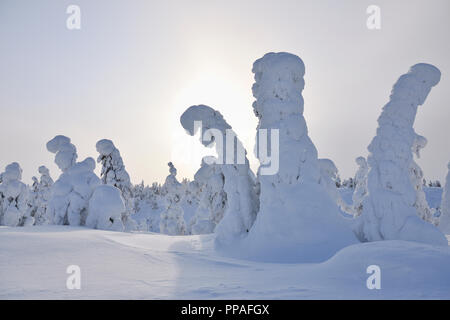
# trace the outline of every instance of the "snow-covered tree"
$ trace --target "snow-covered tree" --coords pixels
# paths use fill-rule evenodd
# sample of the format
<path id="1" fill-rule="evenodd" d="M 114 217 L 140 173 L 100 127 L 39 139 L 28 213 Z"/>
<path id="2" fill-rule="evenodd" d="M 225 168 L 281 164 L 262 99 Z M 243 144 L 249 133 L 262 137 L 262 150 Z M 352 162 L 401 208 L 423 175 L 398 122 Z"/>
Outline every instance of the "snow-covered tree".
<path id="1" fill-rule="evenodd" d="M 55 162 L 62 172 L 60 176 L 51 188 L 51 197 L 48 206 L 48 216 L 53 224 L 76 225 L 84 225 L 88 212 L 89 200 L 94 190 L 101 182 L 94 172 L 95 166 L 95 160 L 90 157 L 81 162 L 76 163 L 77 155 L 75 146 L 71 143 L 69 138 L 64 136 L 57 136 L 47 143 L 47 150 L 55 154 Z"/>
<path id="2" fill-rule="evenodd" d="M 122 220 L 127 230 L 132 230 L 136 228 L 135 223 L 130 216 L 135 212 L 133 195 L 132 194 L 132 186 L 129 175 L 126 170 L 121 157 L 119 150 L 116 148 L 111 140 L 103 139 L 96 143 L 96 149 L 100 153 L 96 161 L 102 165 L 100 177 L 103 184 L 111 185 L 119 189 L 125 202 L 126 209 L 123 213 Z"/>
<path id="3" fill-rule="evenodd" d="M 346 204 L 337 188 L 338 169 L 332 160 L 323 158 L 324 159 L 318 159 L 319 163 L 320 171 L 321 174 L 319 182 L 326 190 L 331 198 L 332 198 L 342 211 L 348 214 L 352 214 L 352 208 Z"/>
<path id="4" fill-rule="evenodd" d="M 17 226 L 30 225 L 34 224 L 34 218 L 27 214 L 28 210 L 28 188 L 24 183 L 20 181 L 22 177 L 22 170 L 20 166 L 17 162 L 13 162 L 5 167 L 5 171 L 1 174 L 0 195 L 1 200 L 0 217 L 0 224 L 13 227 Z"/>
<path id="5" fill-rule="evenodd" d="M 182 235 L 186 234 L 186 225 L 184 219 L 184 214 L 183 210 L 180 205 L 181 199 L 181 185 L 176 178 L 177 171 L 172 162 L 168 163 L 170 173 L 167 177 L 163 186 L 165 192 L 166 202 L 166 209 L 161 213 L 160 218 L 160 232 L 165 234 L 174 235 Z"/>
<path id="6" fill-rule="evenodd" d="M 367 183 L 368 167 L 366 159 L 363 157 L 357 157 L 355 160 L 358 165 L 359 166 L 354 179 L 356 185 L 352 196 L 353 208 L 353 212 L 355 217 L 360 216 L 363 210 L 363 200 L 367 193 L 368 192 L 367 187 Z"/>
<path id="7" fill-rule="evenodd" d="M 321 175 L 317 151 L 309 137 L 306 122 L 303 116 L 303 98 L 301 94 L 304 87 L 304 78 L 305 68 L 302 60 L 297 56 L 287 53 L 269 53 L 254 63 L 253 70 L 255 81 L 252 90 L 256 100 L 253 104 L 254 112 L 259 121 L 257 129 L 271 132 L 278 129 L 279 137 L 279 170 L 274 174 L 262 174 L 261 169 L 267 161 L 265 155 L 259 152 L 257 156 L 261 163 L 258 174 L 260 186 L 260 209 L 255 222 L 248 236 L 243 243 L 244 256 L 267 261 L 322 261 L 329 258 L 340 249 L 357 241 L 348 224 L 341 215 L 338 207 L 320 182 Z M 278 141 L 269 141 L 276 147 Z M 257 141 L 260 150 L 262 141 Z"/>
<path id="8" fill-rule="evenodd" d="M 430 208 L 427 202 L 425 193 L 422 188 L 423 178 L 423 171 L 413 158 L 410 167 L 410 174 L 411 182 L 413 186 L 416 193 L 416 198 L 414 204 L 418 214 L 421 219 L 430 223 L 437 224 L 437 222 L 434 218 L 434 210 Z M 424 137 L 416 134 L 416 138 L 414 141 L 412 149 L 417 158 L 420 158 L 420 150 L 425 147 L 427 143 L 427 139 Z"/>
<path id="9" fill-rule="evenodd" d="M 418 106 L 424 103 L 432 87 L 440 81 L 440 71 L 434 66 L 421 63 L 411 67 L 408 73 L 401 76 L 394 86 L 389 101 L 384 107 L 379 119 L 377 133 L 368 148 L 369 152 L 368 161 L 369 168 L 368 179 L 368 192 L 363 201 L 363 211 L 360 217 L 357 232 L 361 240 L 365 241 L 388 240 L 408 240 L 441 245 L 448 245 L 445 237 L 435 226 L 420 219 L 414 204 L 416 200 L 416 192 L 411 181 L 410 169 L 413 161 L 412 149 L 417 136 L 413 128 Z"/>
<path id="10" fill-rule="evenodd" d="M 204 234 L 213 233 L 217 225 L 222 219 L 225 213 L 227 202 L 227 196 L 224 190 L 224 186 L 225 178 L 220 165 L 210 164 L 213 161 L 208 161 L 208 164 L 203 158 L 201 168 L 196 173 L 193 180 L 201 186 L 199 191 L 200 197 L 198 206 L 194 216 L 189 222 L 188 229 L 191 234 Z"/>
<path id="11" fill-rule="evenodd" d="M 51 196 L 51 188 L 53 184 L 53 180 L 50 176 L 48 168 L 44 166 L 40 166 L 38 170 L 41 175 L 39 181 L 36 177 L 32 177 L 33 183 L 31 187 L 31 191 L 29 199 L 30 203 L 30 214 L 34 219 L 36 225 L 41 225 L 50 223 L 49 217 L 47 216 L 47 212 L 48 202 Z"/>
<path id="12" fill-rule="evenodd" d="M 223 217 L 215 228 L 216 238 L 216 244 L 220 246 L 228 246 L 236 240 L 241 238 L 247 235 L 255 220 L 258 208 L 258 201 L 255 186 L 255 179 L 253 174 L 250 169 L 245 149 L 230 125 L 224 119 L 220 112 L 204 105 L 192 106 L 185 111 L 181 117 L 180 121 L 183 127 L 190 135 L 194 136 L 197 130 L 201 129 L 200 139 L 201 143 L 206 146 L 214 145 L 218 156 L 214 161 L 207 161 L 216 166 L 215 170 L 221 170 L 224 179 L 223 189 L 226 194 L 227 204 L 226 210 Z M 208 159 L 214 159 L 210 157 Z"/>
<path id="13" fill-rule="evenodd" d="M 444 233 L 448 235 L 450 234 L 450 161 L 447 166 L 448 167 L 448 171 L 444 188 L 442 196 L 441 204 L 440 209 L 441 207 L 441 213 L 439 221 L 439 229 Z"/>

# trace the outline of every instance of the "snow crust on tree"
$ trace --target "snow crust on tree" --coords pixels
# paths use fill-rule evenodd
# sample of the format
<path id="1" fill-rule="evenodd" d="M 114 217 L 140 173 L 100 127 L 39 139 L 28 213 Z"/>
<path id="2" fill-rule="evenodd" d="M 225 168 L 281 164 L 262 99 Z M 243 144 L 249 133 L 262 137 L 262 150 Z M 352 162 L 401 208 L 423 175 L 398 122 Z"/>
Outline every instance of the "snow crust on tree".
<path id="1" fill-rule="evenodd" d="M 50 175 L 48 168 L 44 166 L 39 166 L 38 171 L 41 175 L 39 181 L 36 177 L 32 177 L 33 181 L 29 198 L 30 204 L 30 209 L 29 207 L 30 214 L 35 220 L 34 225 L 42 225 L 49 224 L 50 220 L 47 214 L 47 208 L 51 195 L 51 188 L 54 182 Z"/>
<path id="2" fill-rule="evenodd" d="M 165 192 L 166 196 L 166 206 L 165 210 L 161 213 L 160 218 L 160 232 L 165 234 L 172 235 L 182 235 L 186 234 L 186 224 L 184 220 L 184 214 L 183 210 L 180 205 L 181 200 L 182 198 L 181 193 L 182 189 L 181 185 L 176 178 L 177 171 L 172 162 L 169 162 L 168 165 L 170 174 L 166 178 L 163 188 Z"/>
<path id="3" fill-rule="evenodd" d="M 359 166 L 354 179 L 356 184 L 354 192 L 352 196 L 353 208 L 353 212 L 355 217 L 360 216 L 363 210 L 363 206 L 362 202 L 368 191 L 367 188 L 367 183 L 368 167 L 367 162 L 365 158 L 360 156 L 355 159 L 358 166 Z"/>
<path id="4" fill-rule="evenodd" d="M 51 189 L 51 198 L 48 204 L 48 214 L 52 224 L 65 225 L 72 225 L 76 226 L 85 224 L 88 211 L 89 200 L 94 190 L 101 182 L 94 172 L 95 166 L 95 160 L 90 157 L 81 162 L 77 163 L 74 161 L 77 157 L 76 149 L 74 145 L 70 143 L 70 139 L 63 136 L 57 136 L 47 143 L 47 149 L 51 152 L 56 153 L 55 162 L 63 172 L 53 185 Z"/>
<path id="5" fill-rule="evenodd" d="M 427 202 L 425 193 L 423 190 L 423 181 L 424 177 L 423 172 L 419 165 L 418 165 L 414 159 L 412 159 L 410 167 L 410 172 L 411 182 L 413 186 L 416 193 L 416 198 L 413 206 L 417 209 L 418 216 L 423 220 L 430 223 L 437 224 L 437 219 L 434 218 L 434 210 L 430 208 Z M 427 139 L 424 137 L 417 134 L 413 144 L 412 149 L 417 158 L 420 158 L 420 150 L 425 147 L 427 143 Z"/>
<path id="6" fill-rule="evenodd" d="M 440 77 L 440 71 L 432 65 L 421 63 L 411 67 L 408 73 L 401 76 L 393 87 L 390 97 L 390 101 L 385 105 L 378 121 L 377 133 L 368 148 L 369 152 L 368 161 L 369 166 L 368 181 L 368 192 L 363 201 L 363 211 L 360 217 L 358 233 L 362 241 L 390 240 L 406 240 L 415 241 L 438 245 L 447 245 L 447 241 L 444 235 L 435 227 L 419 218 L 415 204 L 416 198 L 416 191 L 411 181 L 410 169 L 413 161 L 412 150 L 417 136 L 413 128 L 418 106 L 424 103 L 432 87 L 438 84 Z"/>
<path id="7" fill-rule="evenodd" d="M 301 93 L 304 87 L 305 66 L 299 57 L 288 53 L 269 53 L 254 63 L 253 70 L 255 81 L 252 90 L 256 100 L 253 104 L 254 111 L 259 120 L 258 129 L 279 129 L 279 171 L 273 175 L 258 175 L 260 186 L 260 209 L 255 222 L 247 238 L 242 242 L 241 255 L 255 260 L 288 262 L 301 261 L 308 262 L 326 260 L 340 249 L 357 241 L 347 222 L 341 215 L 338 207 L 324 186 L 320 184 L 321 173 L 316 149 L 308 135 L 307 126 L 303 115 L 304 103 Z"/>
<path id="8" fill-rule="evenodd" d="M 123 213 L 122 220 L 127 230 L 133 230 L 136 228 L 136 224 L 130 216 L 135 212 L 133 195 L 132 192 L 132 186 L 129 175 L 126 170 L 119 151 L 114 145 L 112 141 L 107 139 L 101 139 L 96 144 L 96 150 L 100 153 L 96 161 L 102 165 L 100 177 L 102 181 L 102 183 L 116 187 L 120 190 L 125 203 L 126 209 Z"/>
<path id="9" fill-rule="evenodd" d="M 89 209 L 86 221 L 86 226 L 92 228 L 97 229 L 119 231 L 124 231 L 124 225 L 122 221 L 122 215 L 126 210 L 123 198 L 119 189 L 110 185 L 101 185 L 96 187 L 89 201 Z"/>
<path id="10" fill-rule="evenodd" d="M 446 178 L 445 187 L 444 185 L 440 209 L 441 207 L 441 213 L 439 221 L 439 229 L 443 232 L 448 235 L 450 234 L 450 161 L 447 166 L 448 168 L 448 172 Z"/>
<path id="11" fill-rule="evenodd" d="M 352 214 L 352 208 L 346 204 L 342 198 L 336 185 L 336 181 L 338 177 L 338 170 L 336 166 L 332 160 L 323 158 L 324 159 L 318 159 L 321 175 L 319 182 L 326 190 L 330 196 L 335 202 L 342 211 L 347 214 Z"/>
<path id="12" fill-rule="evenodd" d="M 210 168 L 215 171 L 221 170 L 223 177 L 223 189 L 226 194 L 226 209 L 223 217 L 217 224 L 214 230 L 216 236 L 215 240 L 217 246 L 229 246 L 236 241 L 246 236 L 254 222 L 258 209 L 258 200 L 256 192 L 254 176 L 250 169 L 245 149 L 242 143 L 230 126 L 225 120 L 220 112 L 204 105 L 190 106 L 182 115 L 180 121 L 184 129 L 191 135 L 196 135 L 195 130 L 200 128 L 195 128 L 195 121 L 201 121 L 201 130 L 200 140 L 203 145 L 208 146 L 214 143 L 218 157 L 214 162 L 214 167 Z M 202 222 L 202 228 L 211 227 L 210 223 Z M 227 141 L 233 141 L 232 148 L 227 147 Z M 205 215 L 202 213 L 203 217 L 198 221 L 205 221 Z M 217 181 L 212 180 L 211 183 L 217 183 Z M 212 158 L 207 156 L 206 160 Z M 200 209 L 204 209 L 203 205 Z"/>
<path id="13" fill-rule="evenodd" d="M 17 162 L 13 162 L 5 167 L 5 171 L 1 174 L 0 195 L 1 199 L 0 218 L 0 224 L 3 225 L 13 227 L 24 225 L 32 225 L 34 222 L 33 216 L 27 215 L 28 209 L 28 187 L 21 181 L 22 175 L 22 170 L 20 166 Z"/>

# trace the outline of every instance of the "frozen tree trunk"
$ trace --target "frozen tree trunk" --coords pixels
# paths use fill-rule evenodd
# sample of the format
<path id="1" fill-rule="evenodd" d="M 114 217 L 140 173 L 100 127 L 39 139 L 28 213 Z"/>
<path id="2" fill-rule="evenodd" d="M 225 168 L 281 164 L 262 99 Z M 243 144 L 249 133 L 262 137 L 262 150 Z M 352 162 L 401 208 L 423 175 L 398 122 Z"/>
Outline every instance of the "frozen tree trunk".
<path id="1" fill-rule="evenodd" d="M 201 129 L 201 141 L 205 146 L 209 146 L 214 142 L 218 156 L 214 165 L 221 169 L 224 179 L 223 189 L 226 194 L 227 204 L 226 210 L 223 217 L 217 225 L 215 229 L 217 246 L 229 246 L 236 241 L 246 236 L 254 222 L 258 208 L 258 201 L 255 186 L 254 176 L 250 169 L 248 160 L 246 156 L 246 152 L 241 142 L 237 137 L 232 128 L 224 119 L 220 112 L 202 104 L 197 106 L 192 106 L 185 111 L 181 117 L 180 121 L 182 125 L 190 135 L 195 135 L 197 129 Z M 199 128 L 196 128 L 196 123 L 201 122 Z"/>
<path id="2" fill-rule="evenodd" d="M 122 159 L 119 150 L 116 148 L 111 140 L 103 139 L 96 143 L 96 148 L 99 153 L 99 156 L 96 161 L 102 165 L 100 178 L 101 178 L 103 184 L 111 185 L 119 189 L 125 202 L 126 209 L 123 213 L 122 220 L 125 226 L 126 230 L 132 230 L 136 229 L 137 225 L 130 216 L 135 212 L 133 195 L 132 194 L 132 186 L 129 175 L 126 170 Z"/>
<path id="3" fill-rule="evenodd" d="M 394 86 L 388 103 L 384 107 L 378 122 L 377 134 L 368 147 L 369 153 L 368 193 L 363 202 L 363 211 L 360 218 L 359 235 L 362 241 L 391 240 L 408 240 L 440 245 L 447 245 L 447 241 L 442 233 L 432 225 L 420 219 L 415 206 L 416 194 L 411 179 L 409 171 L 413 162 L 412 149 L 417 135 L 413 128 L 418 106 L 423 104 L 432 87 L 440 81 L 440 71 L 432 65 L 426 64 L 417 64 L 412 67 L 407 74 L 402 75 Z"/>
<path id="4" fill-rule="evenodd" d="M 355 178 L 355 182 L 356 184 L 354 192 L 352 196 L 353 208 L 353 212 L 355 217 L 360 216 L 363 210 L 363 206 L 362 202 L 367 193 L 367 183 L 368 167 L 366 159 L 363 157 L 359 157 L 355 160 L 359 167 L 356 173 Z"/>
<path id="5" fill-rule="evenodd" d="M 254 111 L 259 120 L 258 130 L 268 129 L 270 137 L 273 130 L 279 130 L 279 171 L 271 175 L 261 173 L 267 159 L 261 153 L 257 155 L 261 164 L 258 174 L 260 185 L 260 209 L 255 222 L 248 236 L 243 242 L 244 255 L 252 259 L 267 261 L 302 262 L 322 261 L 327 259 L 340 249 L 357 241 L 348 224 L 341 215 L 338 207 L 325 188 L 320 183 L 321 175 L 316 148 L 308 136 L 307 128 L 303 113 L 303 98 L 301 94 L 304 87 L 304 78 L 305 68 L 302 60 L 297 56 L 287 53 L 269 53 L 254 63 L 252 72 L 256 75 L 252 91 L 256 100 L 253 104 Z M 262 141 L 257 141 L 260 149 Z"/>
<path id="6" fill-rule="evenodd" d="M 439 229 L 444 233 L 448 235 L 450 234 L 450 161 L 448 164 L 448 172 L 446 177 L 446 181 L 443 192 L 442 196 L 441 205 L 441 215 L 439 221 Z"/>

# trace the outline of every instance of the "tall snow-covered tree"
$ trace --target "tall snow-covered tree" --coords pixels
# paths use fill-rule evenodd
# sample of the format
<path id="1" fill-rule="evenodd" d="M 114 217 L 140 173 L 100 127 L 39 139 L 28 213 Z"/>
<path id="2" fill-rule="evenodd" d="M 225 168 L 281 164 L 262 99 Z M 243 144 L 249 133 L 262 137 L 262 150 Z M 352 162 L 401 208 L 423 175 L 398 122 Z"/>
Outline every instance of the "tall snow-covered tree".
<path id="1" fill-rule="evenodd" d="M 170 174 L 166 178 L 163 188 L 165 192 L 166 204 L 166 209 L 161 213 L 160 218 L 160 232 L 165 234 L 174 235 L 182 235 L 186 234 L 186 224 L 184 220 L 184 214 L 183 210 L 180 205 L 181 199 L 182 199 L 181 192 L 181 185 L 176 178 L 177 171 L 172 162 L 169 162 L 168 165 Z"/>
<path id="2" fill-rule="evenodd" d="M 356 186 L 352 196 L 352 203 L 354 216 L 356 217 L 360 216 L 363 210 L 363 206 L 362 202 L 367 193 L 367 181 L 368 167 L 366 159 L 363 157 L 357 157 L 355 160 L 359 167 L 356 173 L 354 181 Z"/>
<path id="3" fill-rule="evenodd" d="M 1 200 L 0 217 L 0 224 L 13 227 L 17 226 L 30 225 L 34 224 L 34 220 L 31 216 L 27 215 L 28 209 L 28 187 L 21 181 L 22 175 L 22 170 L 20 166 L 17 162 L 13 162 L 5 167 L 5 171 L 1 174 L 0 195 Z"/>
<path id="4" fill-rule="evenodd" d="M 103 184 L 111 185 L 119 189 L 125 202 L 126 209 L 123 213 L 122 220 L 127 230 L 132 230 L 136 228 L 135 223 L 130 216 L 135 212 L 133 195 L 132 192 L 132 186 L 129 175 L 126 170 L 122 159 L 119 150 L 116 148 L 111 140 L 104 139 L 97 141 L 96 148 L 99 153 L 97 160 L 102 165 L 100 177 Z"/>
<path id="5" fill-rule="evenodd" d="M 269 261 L 322 261 L 329 258 L 340 249 L 357 241 L 349 226 L 340 213 L 336 204 L 320 182 L 321 175 L 317 151 L 308 134 L 306 122 L 303 116 L 304 102 L 301 94 L 304 87 L 304 79 L 305 67 L 303 61 L 297 56 L 287 53 L 268 53 L 252 65 L 255 81 L 252 90 L 256 100 L 253 104 L 254 113 L 258 118 L 258 133 L 266 129 L 270 133 L 279 131 L 279 170 L 274 174 L 262 174 L 261 169 L 267 163 L 264 153 L 257 153 L 260 164 L 258 175 L 260 187 L 260 209 L 255 222 L 248 236 L 243 242 L 243 249 L 246 256 L 255 259 Z M 257 140 L 258 151 L 264 141 Z M 269 142 L 276 147 L 277 140 Z"/>
<path id="6" fill-rule="evenodd" d="M 89 205 L 89 200 L 94 190 L 101 182 L 94 172 L 95 166 L 95 160 L 90 157 L 81 162 L 76 163 L 77 155 L 75 146 L 71 143 L 70 138 L 59 135 L 54 138 L 47 143 L 47 150 L 55 154 L 55 162 L 62 172 L 60 176 L 51 188 L 51 197 L 48 204 L 48 216 L 53 224 L 76 225 L 84 225 L 87 217 Z"/>
<path id="7" fill-rule="evenodd" d="M 216 166 L 214 170 L 221 170 L 224 180 L 223 186 L 227 201 L 227 206 L 223 217 L 215 228 L 216 238 L 216 245 L 221 246 L 227 246 L 247 235 L 255 220 L 258 209 L 258 202 L 255 185 L 255 178 L 250 169 L 245 149 L 230 125 L 224 119 L 220 112 L 204 105 L 199 105 L 188 108 L 182 115 L 180 121 L 184 129 L 191 135 L 195 135 L 197 130 L 201 129 L 200 139 L 201 143 L 206 146 L 214 145 L 218 156 L 211 164 Z M 210 157 L 206 159 L 214 159 Z"/>
<path id="8" fill-rule="evenodd" d="M 357 232 L 361 240 L 365 241 L 388 240 L 408 240 L 440 245 L 448 245 L 445 237 L 435 226 L 420 219 L 414 204 L 416 200 L 416 192 L 411 181 L 410 169 L 413 161 L 412 149 L 417 135 L 413 128 L 418 106 L 424 103 L 432 87 L 440 81 L 440 71 L 434 66 L 421 63 L 411 67 L 408 73 L 401 76 L 394 86 L 389 101 L 384 107 L 379 119 L 377 133 L 368 148 L 369 152 L 368 161 L 369 166 L 368 181 L 368 192 L 363 202 L 363 211 L 359 219 L 360 223 Z"/>
<path id="9" fill-rule="evenodd" d="M 448 235 L 450 234 L 450 161 L 447 166 L 448 168 L 448 173 L 447 173 L 445 185 L 443 191 L 441 203 L 440 207 L 441 213 L 439 221 L 439 229 L 444 233 Z"/>

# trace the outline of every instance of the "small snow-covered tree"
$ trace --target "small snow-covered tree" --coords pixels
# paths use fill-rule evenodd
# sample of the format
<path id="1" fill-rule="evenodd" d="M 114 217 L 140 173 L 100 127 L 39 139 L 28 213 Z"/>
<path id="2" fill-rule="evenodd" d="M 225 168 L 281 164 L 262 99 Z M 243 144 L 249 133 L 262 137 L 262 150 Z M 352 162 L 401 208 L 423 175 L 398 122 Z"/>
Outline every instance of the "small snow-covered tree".
<path id="1" fill-rule="evenodd" d="M 355 217 L 360 216 L 363 210 L 363 200 L 367 193 L 367 181 L 368 167 L 366 159 L 363 157 L 357 157 L 355 160 L 359 167 L 356 173 L 354 181 L 356 186 L 352 196 L 353 208 L 353 212 Z"/>
<path id="2" fill-rule="evenodd" d="M 122 215 L 126 210 L 123 198 L 119 189 L 110 185 L 101 185 L 96 187 L 89 201 L 89 212 L 86 221 L 86 226 L 91 228 L 98 229 L 120 231 L 124 231 L 124 225 L 122 221 Z"/>
<path id="3" fill-rule="evenodd" d="M 55 154 L 55 162 L 62 172 L 60 176 L 51 188 L 51 197 L 48 204 L 48 216 L 53 224 L 63 225 L 72 225 L 76 226 L 85 224 L 86 219 L 88 212 L 89 200 L 94 190 L 101 182 L 94 172 L 95 166 L 95 160 L 90 157 L 81 162 L 76 163 L 77 155 L 75 146 L 71 143 L 69 138 L 64 136 L 57 136 L 47 143 L 47 150 Z"/>
<path id="4" fill-rule="evenodd" d="M 450 234 L 450 161 L 447 166 L 448 168 L 448 172 L 446 178 L 445 187 L 444 185 L 440 209 L 441 207 L 441 213 L 439 221 L 439 229 L 444 233 L 448 235 Z"/>
<path id="5" fill-rule="evenodd" d="M 223 246 L 227 246 L 247 235 L 255 220 L 258 209 L 258 202 L 255 185 L 255 178 L 250 169 L 245 149 L 230 125 L 225 120 L 220 112 L 204 105 L 190 106 L 181 116 L 180 121 L 183 127 L 190 135 L 194 136 L 197 130 L 201 129 L 200 139 L 201 143 L 206 146 L 215 146 L 218 157 L 213 160 L 210 164 L 215 164 L 217 169 L 221 170 L 224 180 L 223 187 L 226 194 L 227 204 L 226 210 L 223 217 L 215 228 L 216 238 L 216 245 Z M 210 157 L 208 159 L 214 159 Z"/>
<path id="6" fill-rule="evenodd" d="M 335 202 L 343 212 L 351 214 L 352 208 L 345 203 L 340 194 L 337 187 L 338 170 L 336 166 L 332 160 L 328 159 L 318 159 L 321 174 L 319 182 L 326 190 L 330 196 Z"/>
<path id="7" fill-rule="evenodd" d="M 213 161 L 206 161 L 202 158 L 201 168 L 196 173 L 194 177 L 194 182 L 197 182 L 201 186 L 199 191 L 200 197 L 198 206 L 194 216 L 189 222 L 188 229 L 191 234 L 204 234 L 213 233 L 217 225 L 222 219 L 225 213 L 227 206 L 227 195 L 224 190 L 225 178 L 220 165 L 214 164 L 209 164 Z"/>
<path id="8" fill-rule="evenodd" d="M 363 201 L 363 211 L 359 219 L 360 223 L 356 231 L 362 241 L 390 240 L 408 240 L 440 245 L 448 245 L 445 237 L 435 226 L 420 219 L 414 204 L 416 200 L 416 192 L 411 181 L 410 169 L 413 161 L 412 150 L 416 136 L 413 126 L 418 107 L 424 103 L 432 87 L 440 81 L 440 71 L 434 66 L 421 63 L 411 67 L 408 73 L 401 76 L 394 86 L 389 101 L 384 107 L 379 119 L 377 133 L 368 148 L 369 152 L 368 161 L 369 166 L 368 181 L 368 192 Z"/>
<path id="9" fill-rule="evenodd" d="M 170 173 L 167 177 L 163 186 L 165 192 L 166 204 L 166 209 L 161 213 L 160 218 L 160 232 L 165 234 L 174 235 L 182 235 L 186 234 L 186 225 L 184 219 L 184 214 L 183 210 L 180 205 L 181 199 L 181 185 L 176 178 L 177 171 L 172 162 L 168 163 Z"/>
<path id="10" fill-rule="evenodd" d="M 102 165 L 100 177 L 103 184 L 111 185 L 119 189 L 125 202 L 126 209 L 123 213 L 122 220 L 127 230 L 134 230 L 136 227 L 135 223 L 130 216 L 135 212 L 133 195 L 132 192 L 132 186 L 129 175 L 126 170 L 121 157 L 119 150 L 116 148 L 111 140 L 103 139 L 96 143 L 96 149 L 100 153 L 96 161 Z"/>
<path id="11" fill-rule="evenodd" d="M 20 166 L 17 162 L 13 162 L 5 167 L 5 171 L 1 174 L 0 195 L 1 200 L 0 217 L 0 224 L 13 227 L 33 224 L 34 220 L 31 216 L 27 215 L 28 209 L 28 188 L 24 183 L 20 181 L 22 177 L 22 170 Z"/>
<path id="12" fill-rule="evenodd" d="M 261 168 L 265 165 L 266 155 L 257 154 L 261 164 L 258 176 L 260 187 L 260 209 L 254 224 L 243 244 L 246 256 L 265 261 L 323 261 L 344 247 L 357 242 L 348 224 L 341 215 L 335 202 L 320 183 L 321 175 L 317 151 L 308 134 L 306 122 L 303 116 L 304 107 L 303 96 L 305 67 L 303 61 L 296 55 L 281 53 L 268 53 L 254 63 L 252 70 L 256 80 L 251 90 L 256 100 L 253 104 L 254 112 L 259 121 L 257 130 L 279 131 L 279 170 L 274 174 L 261 174 Z M 276 145 L 276 141 L 270 141 Z"/>
<path id="13" fill-rule="evenodd" d="M 426 195 L 422 188 L 423 176 L 423 171 L 413 158 L 410 167 L 410 172 L 411 182 L 413 186 L 416 193 L 416 197 L 414 205 L 420 218 L 425 221 L 430 223 L 437 224 L 437 222 L 434 218 L 434 210 L 430 208 L 426 199 Z M 424 137 L 416 134 L 416 138 L 414 141 L 412 149 L 417 158 L 420 158 L 420 150 L 425 147 L 427 143 L 427 139 Z"/>
<path id="14" fill-rule="evenodd" d="M 48 168 L 44 166 L 40 166 L 38 170 L 41 175 L 39 181 L 36 177 L 32 177 L 33 181 L 33 184 L 31 188 L 30 198 L 30 214 L 34 219 L 36 225 L 41 225 L 50 223 L 49 217 L 47 215 L 47 210 L 48 202 L 51 196 L 51 188 L 53 184 L 53 180 L 50 176 Z"/>

